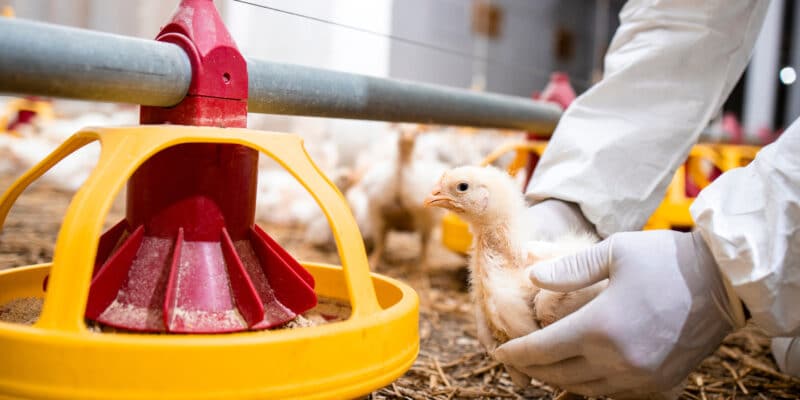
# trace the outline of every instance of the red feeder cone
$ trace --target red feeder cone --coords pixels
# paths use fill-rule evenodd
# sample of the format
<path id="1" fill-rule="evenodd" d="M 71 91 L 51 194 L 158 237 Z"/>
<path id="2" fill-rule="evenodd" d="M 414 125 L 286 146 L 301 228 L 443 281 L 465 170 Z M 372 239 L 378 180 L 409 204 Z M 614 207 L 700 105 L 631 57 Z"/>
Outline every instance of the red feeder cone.
<path id="1" fill-rule="evenodd" d="M 104 234 L 99 245 L 94 277 L 91 284 L 86 317 L 110 326 L 137 331 L 196 333 L 216 333 L 268 328 L 283 324 L 316 305 L 313 278 L 300 264 L 254 223 L 258 152 L 239 145 L 198 143 L 175 146 L 158 153 L 142 165 L 129 180 L 126 219 Z M 192 64 L 193 76 L 189 92 L 182 102 L 171 108 L 141 107 L 141 122 L 232 127 L 245 127 L 247 107 L 247 66 L 223 24 L 211 0 L 183 0 L 170 24 L 163 28 L 157 40 L 176 44 L 185 50 Z"/>

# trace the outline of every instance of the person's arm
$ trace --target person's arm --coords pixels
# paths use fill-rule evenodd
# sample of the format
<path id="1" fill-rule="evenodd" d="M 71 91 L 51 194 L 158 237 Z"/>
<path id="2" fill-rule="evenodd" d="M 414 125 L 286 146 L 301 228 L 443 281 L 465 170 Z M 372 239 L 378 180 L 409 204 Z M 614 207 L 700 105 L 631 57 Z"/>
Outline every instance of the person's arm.
<path id="1" fill-rule="evenodd" d="M 550 198 L 575 203 L 603 238 L 615 232 L 640 229 L 662 199 L 667 186 L 679 164 L 683 162 L 702 130 L 730 92 L 745 68 L 769 3 L 765 0 L 709 0 L 700 2 L 680 0 L 631 0 L 620 13 L 621 24 L 614 37 L 605 60 L 604 79 L 579 97 L 565 112 L 535 172 L 527 193 L 529 201 L 536 202 Z"/>
<path id="2" fill-rule="evenodd" d="M 533 265 L 529 270 L 532 282 L 540 288 L 557 291 L 575 291 L 605 279 L 609 280 L 608 288 L 581 309 L 545 328 L 506 343 L 496 350 L 495 357 L 514 370 L 580 394 L 591 395 L 610 394 L 614 397 L 638 396 L 675 387 L 705 357 L 717 348 L 727 333 L 744 325 L 740 299 L 747 305 L 755 323 L 772 335 L 800 335 L 800 311 L 796 308 L 800 295 L 800 150 L 800 121 L 796 121 L 778 141 L 762 150 L 750 165 L 726 172 L 702 192 L 692 208 L 697 227 L 691 234 L 666 230 L 615 233 L 602 242 L 583 251 L 562 258 Z"/>
<path id="3" fill-rule="evenodd" d="M 608 278 L 608 287 L 595 298 L 572 314 L 526 336 L 509 341 L 495 350 L 494 357 L 516 371 L 574 393 L 589 396 L 607 395 L 613 398 L 650 398 L 651 393 L 662 392 L 666 395 L 679 385 L 696 365 L 717 348 L 727 333 L 743 325 L 741 306 L 726 290 L 724 279 L 703 239 L 695 232 L 689 233 L 665 230 L 615 233 L 600 243 L 574 254 L 552 261 L 545 261 L 532 265 L 528 271 L 533 284 L 543 289 L 560 292 L 577 291 Z"/>
<path id="4" fill-rule="evenodd" d="M 771 335 L 800 335 L 800 229 L 800 121 L 795 121 L 776 142 L 762 149 L 750 165 L 726 172 L 701 192 L 691 208 L 696 228 L 708 245 L 719 268 L 728 279 L 739 298 L 745 303 L 755 323 Z"/>

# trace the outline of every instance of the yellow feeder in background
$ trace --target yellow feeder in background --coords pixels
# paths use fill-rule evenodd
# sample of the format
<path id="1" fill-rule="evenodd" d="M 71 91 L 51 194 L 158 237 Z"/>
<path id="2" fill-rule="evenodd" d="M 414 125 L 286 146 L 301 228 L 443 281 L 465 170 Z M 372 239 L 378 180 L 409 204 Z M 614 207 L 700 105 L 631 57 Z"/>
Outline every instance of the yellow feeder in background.
<path id="1" fill-rule="evenodd" d="M 136 127 L 86 129 L 71 137 L 54 152 L 14 183 L 0 200 L 0 225 L 23 190 L 66 156 L 89 143 L 99 141 L 102 147 L 99 163 L 72 200 L 59 233 L 52 264 L 42 264 L 0 271 L 0 305 L 20 297 L 45 297 L 41 318 L 32 326 L 0 322 L 0 347 L 3 351 L 3 361 L 0 365 L 0 398 L 67 399 L 153 399 L 352 398 L 366 394 L 391 382 L 410 368 L 418 353 L 418 297 L 409 286 L 369 271 L 364 246 L 355 221 L 342 195 L 311 161 L 298 136 L 241 129 L 156 125 Z M 186 143 L 225 143 L 242 145 L 266 154 L 285 168 L 310 192 L 326 215 L 335 237 L 342 266 L 303 263 L 317 281 L 317 295 L 349 302 L 353 309 L 350 318 L 344 321 L 304 328 L 222 334 L 170 334 L 102 333 L 87 330 L 84 316 L 99 238 L 105 217 L 118 191 L 139 166 L 160 150 Z M 47 293 L 42 290 L 42 279 L 49 274 Z"/>
<path id="2" fill-rule="evenodd" d="M 15 13 L 13 7 L 9 5 L 6 5 L 2 7 L 2 11 L 0 11 L 0 16 L 7 18 L 11 18 L 15 17 Z"/>
<path id="3" fill-rule="evenodd" d="M 761 146 L 743 145 L 718 145 L 714 147 L 720 153 L 722 166 L 723 171 L 745 166 L 755 159 L 757 153 L 761 150 Z"/>
<path id="4" fill-rule="evenodd" d="M 680 165 L 667 189 L 665 197 L 646 224 L 644 229 L 689 229 L 695 225 L 689 210 L 695 198 L 688 196 L 686 190 L 687 184 L 686 180 L 687 172 L 699 190 L 711 184 L 711 180 L 703 170 L 703 163 L 707 162 L 723 173 L 731 169 L 745 166 L 754 159 L 761 147 L 755 146 L 719 144 L 698 144 L 693 147 L 685 164 Z"/>
<path id="5" fill-rule="evenodd" d="M 0 132 L 10 134 L 16 136 L 20 136 L 16 131 L 16 125 L 27 123 L 35 117 L 46 120 L 52 120 L 54 117 L 54 112 L 50 102 L 41 100 L 34 98 L 20 98 L 9 101 L 0 115 Z"/>

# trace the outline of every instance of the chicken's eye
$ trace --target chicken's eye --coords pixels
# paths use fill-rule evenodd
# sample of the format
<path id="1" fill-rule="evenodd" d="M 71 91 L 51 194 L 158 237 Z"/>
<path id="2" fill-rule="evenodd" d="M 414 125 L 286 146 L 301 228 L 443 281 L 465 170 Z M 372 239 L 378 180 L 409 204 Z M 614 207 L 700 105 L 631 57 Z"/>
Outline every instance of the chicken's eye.
<path id="1" fill-rule="evenodd" d="M 468 183 L 466 183 L 462 182 L 457 185 L 457 190 L 461 192 L 465 192 L 469 187 Z"/>

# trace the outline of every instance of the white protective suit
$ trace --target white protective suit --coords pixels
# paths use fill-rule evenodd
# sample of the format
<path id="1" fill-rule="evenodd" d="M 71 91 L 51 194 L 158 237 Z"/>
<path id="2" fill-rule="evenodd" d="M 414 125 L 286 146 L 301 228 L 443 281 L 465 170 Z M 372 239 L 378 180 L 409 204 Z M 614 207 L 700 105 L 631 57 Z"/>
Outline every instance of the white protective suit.
<path id="1" fill-rule="evenodd" d="M 613 233 L 640 229 L 661 201 L 671 179 L 715 111 L 719 110 L 746 66 L 769 4 L 767 0 L 662 0 L 628 1 L 620 14 L 621 25 L 614 37 L 605 60 L 604 79 L 577 99 L 564 114 L 528 188 L 528 199 L 534 202 L 553 198 L 575 203 L 603 238 Z M 763 149 L 750 166 L 728 172 L 703 191 L 691 209 L 698 230 L 709 246 L 721 270 L 750 311 L 755 322 L 772 335 L 800 335 L 800 235 L 796 234 L 800 228 L 800 124 L 796 123 L 777 142 Z"/>

